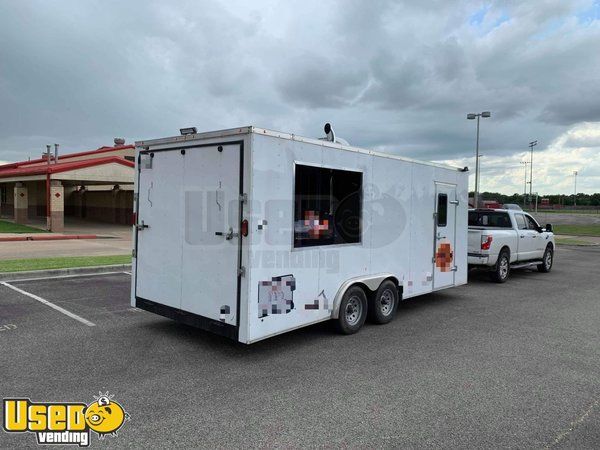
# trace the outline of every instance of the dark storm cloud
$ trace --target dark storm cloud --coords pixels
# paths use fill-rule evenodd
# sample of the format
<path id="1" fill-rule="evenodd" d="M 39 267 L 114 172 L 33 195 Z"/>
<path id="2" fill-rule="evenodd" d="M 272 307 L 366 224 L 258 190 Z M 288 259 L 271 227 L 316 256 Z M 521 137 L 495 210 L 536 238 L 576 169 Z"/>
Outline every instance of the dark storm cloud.
<path id="1" fill-rule="evenodd" d="M 65 0 L 56 2 L 8 0 L 0 3 L 0 160 L 14 160 L 38 154 L 46 143 L 60 142 L 66 151 L 109 144 L 114 136 L 125 136 L 129 141 L 175 134 L 180 126 L 194 125 L 203 130 L 251 124 L 312 136 L 320 135 L 324 121 L 333 121 L 337 132 L 354 144 L 426 159 L 455 159 L 470 156 L 474 145 L 474 123 L 465 119 L 466 112 L 492 111 L 492 118 L 482 121 L 481 150 L 488 155 L 509 156 L 522 150 L 531 139 L 539 139 L 541 148 L 579 122 L 600 121 L 600 26 L 592 0 L 494 1 L 349 1 L 234 2 L 86 1 Z"/>
<path id="2" fill-rule="evenodd" d="M 542 121 L 564 125 L 569 125 L 581 122 L 592 121 L 600 121 L 600 85 L 589 83 L 575 85 L 570 89 L 563 91 L 563 95 L 558 98 L 552 99 L 545 107 L 540 117 Z"/>

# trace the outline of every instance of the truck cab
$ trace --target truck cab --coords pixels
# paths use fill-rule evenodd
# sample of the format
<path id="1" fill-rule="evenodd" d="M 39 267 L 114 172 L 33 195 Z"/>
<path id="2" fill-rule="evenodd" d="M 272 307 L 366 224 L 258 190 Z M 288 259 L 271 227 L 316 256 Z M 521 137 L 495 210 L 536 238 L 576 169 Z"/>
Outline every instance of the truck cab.
<path id="1" fill-rule="evenodd" d="M 471 268 L 481 267 L 489 269 L 492 280 L 503 283 L 507 280 L 511 269 L 537 266 L 538 270 L 542 272 L 549 272 L 552 268 L 555 245 L 551 224 L 541 227 L 531 215 L 523 211 L 511 209 L 495 209 L 481 208 L 469 210 L 468 253 L 468 263 Z"/>

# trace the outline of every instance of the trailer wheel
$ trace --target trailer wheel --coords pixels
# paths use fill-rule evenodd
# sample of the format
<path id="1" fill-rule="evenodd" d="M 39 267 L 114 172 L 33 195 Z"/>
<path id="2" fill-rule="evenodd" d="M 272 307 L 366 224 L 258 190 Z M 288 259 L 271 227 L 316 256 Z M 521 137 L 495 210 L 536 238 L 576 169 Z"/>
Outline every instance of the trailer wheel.
<path id="1" fill-rule="evenodd" d="M 507 281 L 510 271 L 510 252 L 505 248 L 500 251 L 496 264 L 490 273 L 491 280 L 499 283 L 503 283 Z"/>
<path id="2" fill-rule="evenodd" d="M 371 298 L 369 304 L 368 313 L 370 321 L 379 324 L 385 324 L 389 322 L 394 318 L 398 305 L 398 289 L 395 283 L 390 280 L 385 280 L 379 287 L 375 294 Z"/>
<path id="3" fill-rule="evenodd" d="M 365 321 L 367 316 L 367 298 L 363 289 L 358 286 L 352 286 L 345 292 L 340 305 L 339 316 L 336 322 L 336 327 L 339 332 L 345 334 L 352 334 L 357 332 L 361 328 Z"/>
<path id="4" fill-rule="evenodd" d="M 551 245 L 548 245 L 544 253 L 543 258 L 543 262 L 537 266 L 538 270 L 539 271 L 543 273 L 547 273 L 551 270 L 553 263 L 553 250 Z"/>

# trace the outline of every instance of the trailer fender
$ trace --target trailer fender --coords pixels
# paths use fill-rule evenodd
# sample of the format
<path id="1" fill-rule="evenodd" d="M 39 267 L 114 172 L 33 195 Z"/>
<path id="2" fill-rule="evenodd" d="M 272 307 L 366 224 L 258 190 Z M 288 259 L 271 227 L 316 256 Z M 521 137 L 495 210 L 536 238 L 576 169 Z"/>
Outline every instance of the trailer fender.
<path id="1" fill-rule="evenodd" d="M 384 280 L 392 278 L 397 284 L 397 278 L 391 273 L 379 273 L 381 274 L 355 277 L 347 280 L 341 285 L 336 294 L 333 302 L 332 319 L 337 319 L 339 316 L 339 307 L 344 294 L 350 287 L 356 284 L 362 284 L 372 291 L 376 291 Z"/>

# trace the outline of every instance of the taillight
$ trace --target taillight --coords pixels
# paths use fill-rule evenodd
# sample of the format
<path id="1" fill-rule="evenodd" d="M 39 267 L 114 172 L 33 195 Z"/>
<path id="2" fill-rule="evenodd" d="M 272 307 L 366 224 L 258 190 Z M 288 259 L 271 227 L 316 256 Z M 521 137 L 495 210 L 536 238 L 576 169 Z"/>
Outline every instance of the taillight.
<path id="1" fill-rule="evenodd" d="M 248 220 L 244 219 L 241 224 L 241 233 L 243 237 L 247 237 L 248 233 Z"/>
<path id="2" fill-rule="evenodd" d="M 489 236 L 482 236 L 481 239 L 481 250 L 489 250 L 491 246 L 492 240 L 493 242 L 493 238 L 490 234 Z"/>

